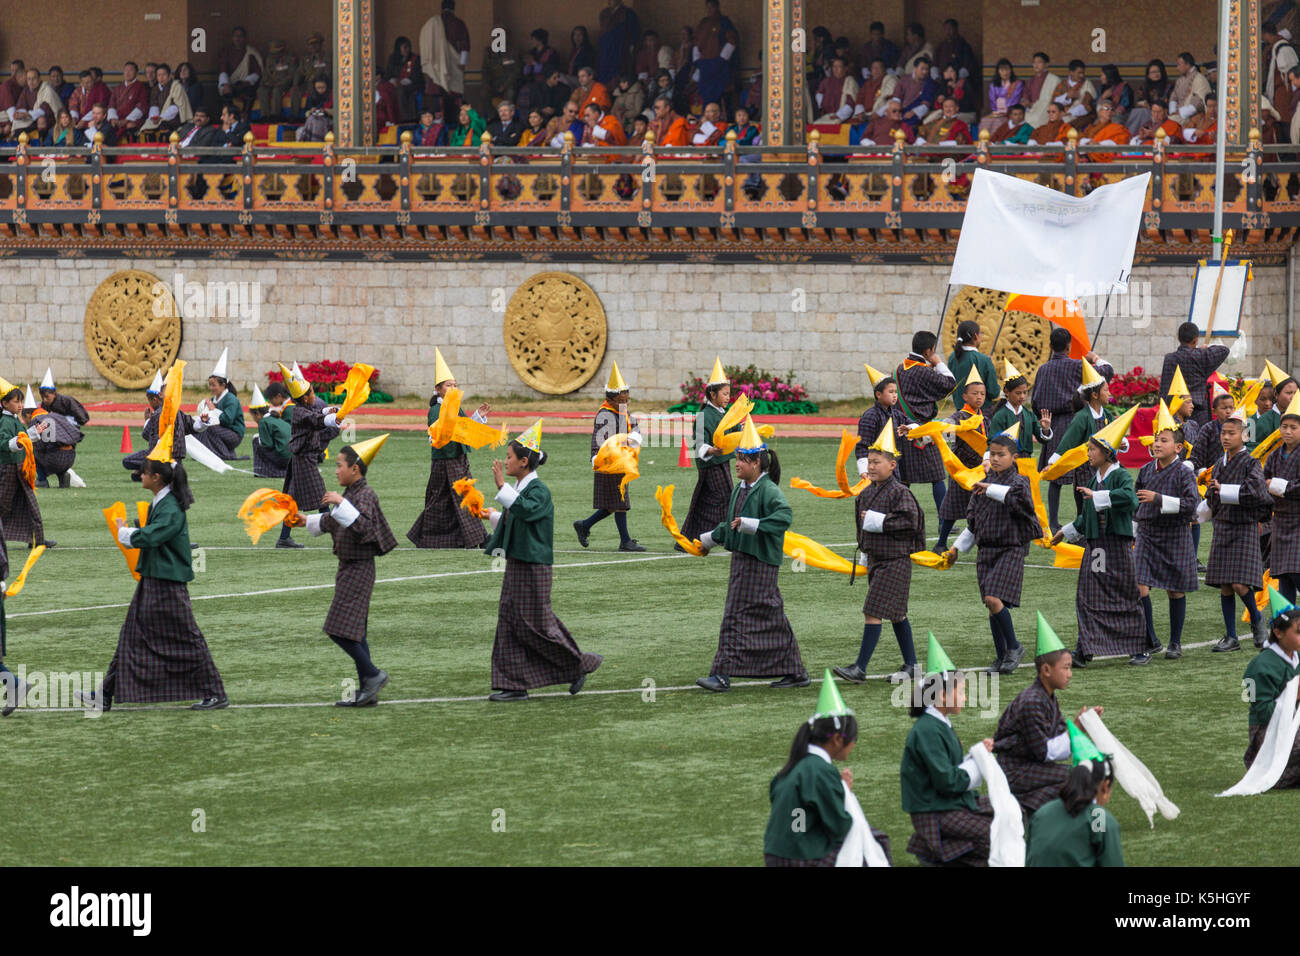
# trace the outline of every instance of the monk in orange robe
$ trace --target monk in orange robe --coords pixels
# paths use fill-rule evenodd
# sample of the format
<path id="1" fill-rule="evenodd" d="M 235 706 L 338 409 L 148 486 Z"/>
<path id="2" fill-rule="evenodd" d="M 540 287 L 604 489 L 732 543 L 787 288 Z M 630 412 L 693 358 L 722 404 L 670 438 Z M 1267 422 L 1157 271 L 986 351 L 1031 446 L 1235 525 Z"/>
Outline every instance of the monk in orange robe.
<path id="1" fill-rule="evenodd" d="M 726 126 L 722 119 L 721 107 L 716 103 L 710 103 L 705 106 L 700 124 L 691 137 L 691 145 L 698 146 L 711 146 L 719 144 L 725 134 Z"/>
<path id="2" fill-rule="evenodd" d="M 655 119 L 650 123 L 650 131 L 654 133 L 656 148 L 663 146 L 688 146 L 688 133 L 686 121 L 673 111 L 671 97 L 661 96 L 655 100 L 653 106 Z"/>
<path id="3" fill-rule="evenodd" d="M 1181 132 L 1182 128 L 1179 124 L 1168 117 L 1167 104 L 1163 101 L 1158 100 L 1150 104 L 1151 120 L 1138 131 L 1137 138 L 1140 143 L 1149 145 L 1154 143 L 1157 129 L 1163 129 L 1166 135 L 1166 141 L 1167 145 L 1181 140 Z"/>
<path id="4" fill-rule="evenodd" d="M 579 87 L 574 92 L 573 98 L 579 101 L 579 116 L 584 115 L 587 106 L 593 103 L 599 105 L 602 111 L 608 112 L 612 106 L 612 100 L 608 91 L 604 85 L 595 81 L 593 69 L 583 66 L 578 72 Z"/>
<path id="5" fill-rule="evenodd" d="M 597 104 L 588 105 L 584 113 L 584 130 L 580 146 L 589 147 L 600 145 L 611 146 L 627 146 L 627 139 L 621 123 L 611 114 L 603 112 Z M 619 162 L 621 158 L 616 154 L 609 154 L 603 157 L 604 161 L 611 163 Z M 626 162 L 634 161 L 630 158 L 621 159 Z"/>
<path id="6" fill-rule="evenodd" d="M 1113 122 L 1113 104 L 1107 99 L 1098 100 L 1096 107 L 1097 120 L 1083 131 L 1078 142 L 1082 145 L 1101 143 L 1109 143 L 1120 145 L 1130 143 L 1130 134 L 1126 126 Z M 1115 161 L 1116 155 L 1109 153 L 1089 153 L 1080 153 L 1080 158 L 1085 161 L 1106 163 Z"/>
<path id="7" fill-rule="evenodd" d="M 1044 145 L 1050 143 L 1064 142 L 1071 125 L 1064 121 L 1063 114 L 1059 104 L 1052 102 L 1048 107 L 1048 122 L 1034 130 L 1029 139 L 1030 144 Z"/>

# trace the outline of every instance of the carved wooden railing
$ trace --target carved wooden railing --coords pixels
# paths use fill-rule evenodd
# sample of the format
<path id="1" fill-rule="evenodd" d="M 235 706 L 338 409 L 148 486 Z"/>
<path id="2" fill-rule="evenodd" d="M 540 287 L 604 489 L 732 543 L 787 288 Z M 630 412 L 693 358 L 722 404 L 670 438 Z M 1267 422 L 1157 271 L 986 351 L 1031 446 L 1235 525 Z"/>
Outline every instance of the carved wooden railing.
<path id="1" fill-rule="evenodd" d="M 951 255 L 964 213 L 970 176 L 977 167 L 996 170 L 1074 195 L 1146 170 L 1151 176 L 1138 259 L 1189 259 L 1206 255 L 1213 215 L 1214 147 L 1157 143 L 1146 147 L 1080 146 L 1074 132 L 1064 144 L 1032 147 L 992 145 L 985 133 L 975 146 L 905 145 L 900 134 L 892 145 L 824 147 L 814 131 L 807 146 L 791 149 L 737 147 L 733 133 L 718 147 L 656 149 L 651 136 L 639 147 L 576 149 L 569 134 L 560 149 L 495 148 L 486 134 L 479 148 L 417 148 L 405 133 L 400 146 L 348 152 L 336 150 L 330 136 L 323 145 L 276 144 L 255 148 L 249 133 L 243 149 L 180 149 L 177 136 L 151 156 L 141 147 L 60 149 L 20 145 L 0 152 L 0 252 L 12 255 L 139 254 L 370 256 L 377 258 L 649 258 L 874 261 L 885 259 L 943 261 Z M 1235 230 L 1238 249 L 1262 262 L 1281 260 L 1300 229 L 1300 162 L 1283 147 L 1262 147 L 1254 132 L 1247 147 L 1230 152 L 1225 181 L 1224 226 Z"/>

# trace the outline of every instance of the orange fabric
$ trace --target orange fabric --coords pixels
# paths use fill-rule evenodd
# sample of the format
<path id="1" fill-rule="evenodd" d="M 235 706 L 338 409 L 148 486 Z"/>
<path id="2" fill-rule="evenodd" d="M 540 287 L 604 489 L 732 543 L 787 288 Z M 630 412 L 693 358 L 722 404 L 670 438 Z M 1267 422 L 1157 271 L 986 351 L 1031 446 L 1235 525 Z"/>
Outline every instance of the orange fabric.
<path id="1" fill-rule="evenodd" d="M 1130 142 L 1130 134 L 1127 128 L 1114 122 L 1103 124 L 1099 122 L 1088 127 L 1081 135 L 1095 143 L 1108 140 L 1113 141 L 1117 144 L 1126 144 Z M 1105 153 L 1090 153 L 1080 156 L 1086 161 L 1107 163 L 1112 162 L 1117 158 L 1115 154 Z"/>
<path id="2" fill-rule="evenodd" d="M 820 498 L 838 499 L 855 497 L 869 485 L 869 479 L 863 478 L 854 486 L 849 485 L 845 468 L 848 460 L 857 442 L 856 436 L 843 429 L 835 466 L 835 474 L 838 490 L 822 489 L 801 478 L 795 477 L 791 479 L 790 486 L 795 489 L 806 490 Z"/>
<path id="3" fill-rule="evenodd" d="M 1064 142 L 1070 126 L 1062 120 L 1048 122 L 1034 130 L 1030 138 L 1040 145 L 1057 142 Z"/>
<path id="4" fill-rule="evenodd" d="M 584 133 L 582 139 L 582 145 L 586 146 L 591 145 L 595 146 L 602 145 L 621 147 L 627 145 L 627 137 L 620 122 L 611 114 L 605 114 L 597 125 L 608 133 L 604 140 L 596 140 L 591 127 L 584 127 Z M 605 162 L 613 163 L 621 161 L 627 161 L 628 157 L 620 157 L 615 154 L 608 154 L 603 157 Z"/>
<path id="5" fill-rule="evenodd" d="M 237 511 L 237 516 L 243 520 L 246 531 L 255 545 L 262 534 L 281 524 L 292 524 L 298 513 L 298 508 L 294 499 L 286 493 L 268 488 L 261 488 L 250 493 Z"/>
<path id="6" fill-rule="evenodd" d="M 473 516 L 479 518 L 487 517 L 485 506 L 485 498 L 483 493 L 475 488 L 475 479 L 470 478 L 456 480 L 453 484 L 453 492 L 461 497 L 461 507 L 466 509 Z"/>
<path id="7" fill-rule="evenodd" d="M 603 111 L 609 111 L 612 106 L 612 100 L 605 86 L 598 82 L 593 82 L 592 86 L 580 100 L 579 105 L 578 116 L 581 117 L 587 106 L 592 103 L 596 103 Z M 581 93 L 581 87 L 577 92 Z"/>
<path id="8" fill-rule="evenodd" d="M 699 539 L 686 539 L 680 532 L 679 527 L 672 513 L 673 497 L 675 486 L 670 484 L 666 486 L 656 486 L 655 498 L 661 509 L 660 521 L 663 526 L 673 538 L 686 552 L 695 556 L 703 556 L 704 552 Z"/>
<path id="9" fill-rule="evenodd" d="M 114 542 L 124 556 L 129 570 L 135 580 L 139 581 L 141 576 L 136 570 L 139 558 L 139 549 L 130 549 L 121 544 L 117 536 L 118 532 L 116 522 L 119 518 L 125 522 L 126 514 L 125 505 L 121 502 L 116 502 L 110 507 L 102 510 Z M 141 527 L 145 522 L 141 520 Z"/>
<path id="10" fill-rule="evenodd" d="M 20 431 L 17 436 L 19 446 L 27 453 L 20 468 L 20 474 L 23 482 L 33 489 L 35 488 L 36 474 L 36 467 L 33 448 L 30 438 L 25 431 Z"/>
<path id="11" fill-rule="evenodd" d="M 903 361 L 903 369 L 907 370 L 912 368 L 925 366 L 928 363 L 908 358 Z"/>
<path id="12" fill-rule="evenodd" d="M 1181 137 L 1182 126 L 1170 119 L 1166 119 L 1159 128 L 1165 130 L 1167 143 L 1172 142 L 1182 142 Z M 1155 130 L 1152 130 L 1151 135 L 1140 139 L 1140 143 L 1149 145 L 1154 143 L 1155 137 Z"/>
<path id="13" fill-rule="evenodd" d="M 670 111 L 664 119 L 656 119 L 649 125 L 655 136 L 655 146 L 688 146 L 688 129 L 685 119 Z"/>
<path id="14" fill-rule="evenodd" d="M 1012 294 L 1008 299 L 1005 307 L 1005 311 L 1023 311 L 1046 319 L 1050 322 L 1066 329 L 1071 333 L 1072 339 L 1070 354 L 1072 358 L 1081 358 L 1091 350 L 1090 338 L 1086 329 L 1083 312 L 1079 309 L 1077 302 L 1065 300 L 1059 297 L 1030 296 L 1026 295 Z"/>

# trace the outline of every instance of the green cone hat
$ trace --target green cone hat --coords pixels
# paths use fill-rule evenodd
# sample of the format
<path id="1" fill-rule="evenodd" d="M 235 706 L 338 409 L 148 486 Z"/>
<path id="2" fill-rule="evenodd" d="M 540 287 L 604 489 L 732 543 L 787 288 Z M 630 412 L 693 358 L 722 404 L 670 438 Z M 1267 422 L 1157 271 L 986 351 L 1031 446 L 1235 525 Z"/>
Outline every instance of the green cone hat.
<path id="1" fill-rule="evenodd" d="M 1270 617 L 1275 617 L 1285 611 L 1293 609 L 1294 605 L 1287 601 L 1275 588 L 1270 585 L 1269 590 L 1269 603 Z"/>
<path id="2" fill-rule="evenodd" d="M 1037 614 L 1037 637 L 1036 656 L 1042 656 L 1057 651 L 1065 650 L 1065 646 L 1039 610 Z"/>
<path id="3" fill-rule="evenodd" d="M 929 638 L 925 675 L 958 671 L 956 667 L 934 636 L 933 632 L 929 632 Z"/>
<path id="4" fill-rule="evenodd" d="M 1090 738 L 1071 721 L 1066 720 L 1071 749 L 1072 765 L 1077 765 L 1086 760 L 1097 762 L 1104 760 L 1104 756 L 1097 748 Z"/>
<path id="5" fill-rule="evenodd" d="M 847 716 L 853 716 L 854 712 L 846 706 L 833 677 L 831 670 L 827 667 L 819 697 L 816 711 L 809 722 L 824 718 L 837 718 Z"/>

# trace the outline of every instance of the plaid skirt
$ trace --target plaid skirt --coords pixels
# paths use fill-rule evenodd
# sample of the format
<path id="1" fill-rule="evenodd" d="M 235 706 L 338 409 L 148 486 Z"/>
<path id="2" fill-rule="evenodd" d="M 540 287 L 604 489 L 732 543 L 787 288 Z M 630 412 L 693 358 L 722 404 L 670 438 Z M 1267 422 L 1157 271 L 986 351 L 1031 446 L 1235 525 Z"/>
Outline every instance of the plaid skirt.
<path id="1" fill-rule="evenodd" d="M 347 561 L 340 560 L 336 576 L 333 597 L 322 629 L 327 635 L 356 642 L 366 640 L 368 613 L 376 575 L 374 560 L 370 559 Z"/>
<path id="2" fill-rule="evenodd" d="M 1030 545 L 1024 545 L 1007 547 L 979 546 L 976 563 L 976 576 L 982 598 L 989 596 L 997 597 L 1004 605 L 1013 608 L 1019 607 L 1023 582 L 1024 566 Z"/>
<path id="3" fill-rule="evenodd" d="M 9 541 L 41 544 L 45 539 L 42 520 L 35 492 L 22 481 L 19 465 L 15 464 L 0 465 L 0 521 L 3 525 L 3 539 Z"/>
<path id="4" fill-rule="evenodd" d="M 1149 647 L 1135 574 L 1132 538 L 1107 535 L 1100 538 L 1087 540 L 1081 564 L 1076 595 L 1076 615 L 1078 626 L 1078 653 L 1085 655 L 1135 655 Z"/>
<path id="5" fill-rule="evenodd" d="M 582 675 L 595 671 L 602 662 L 602 655 L 581 652 L 569 632 L 553 613 L 550 602 L 553 566 L 508 559 L 502 585 L 498 619 L 491 661 L 491 685 L 494 690 L 525 690 L 559 684 L 571 684 Z"/>
<path id="6" fill-rule="evenodd" d="M 807 675 L 796 639 L 784 612 L 783 601 L 777 585 L 778 568 L 742 552 L 732 552 L 729 582 L 717 651 L 709 674 L 733 677 L 781 677 L 792 675 L 801 679 Z"/>
<path id="7" fill-rule="evenodd" d="M 914 832 L 907 845 L 907 851 L 922 861 L 938 864 L 980 867 L 986 867 L 991 844 L 990 832 L 993 819 L 993 809 L 986 796 L 978 795 L 976 810 L 962 809 L 940 812 L 911 813 Z"/>
<path id="8" fill-rule="evenodd" d="M 195 621 L 186 583 L 143 577 L 138 583 L 120 632 L 118 645 L 103 682 L 103 694 L 117 701 L 142 703 L 193 700 L 225 695 L 223 683 L 204 638 Z"/>
<path id="9" fill-rule="evenodd" d="M 681 532 L 689 541 L 698 538 L 704 533 L 714 530 L 724 519 L 732 488 L 731 469 L 729 465 L 708 467 L 698 470 L 697 483 L 692 496 L 689 509 L 681 527 Z"/>
<path id="10" fill-rule="evenodd" d="M 630 486 L 621 495 L 618 488 L 623 476 L 598 473 L 593 473 L 593 507 L 598 510 L 605 510 L 613 512 L 630 510 L 629 492 Z"/>
<path id="11" fill-rule="evenodd" d="M 910 558 L 905 557 L 881 561 L 870 561 L 867 573 L 868 589 L 863 609 L 865 615 L 883 620 L 900 621 L 906 618 L 908 613 L 908 603 L 913 564 Z"/>
<path id="12" fill-rule="evenodd" d="M 940 453 L 933 440 L 919 449 L 911 440 L 904 440 L 902 444 L 901 481 L 905 484 L 929 484 L 943 479 L 948 476 Z"/>
<path id="13" fill-rule="evenodd" d="M 135 472 L 139 472 L 143 467 L 148 455 L 148 450 L 141 450 L 130 453 L 124 456 L 122 460 L 123 467 L 129 471 Z"/>
<path id="14" fill-rule="evenodd" d="M 1185 523 L 1167 525 L 1150 522 L 1135 522 L 1135 553 L 1134 557 L 1137 583 L 1146 587 L 1170 591 L 1189 592 L 1199 589 L 1196 552 L 1192 541 L 1191 526 Z"/>
<path id="15" fill-rule="evenodd" d="M 939 508 L 938 515 L 939 520 L 952 521 L 964 520 L 967 515 L 968 508 L 972 493 L 963 488 L 955 479 L 949 478 L 945 496 Z"/>
<path id="16" fill-rule="evenodd" d="M 259 437 L 253 437 L 252 445 L 253 451 L 253 472 L 256 477 L 283 478 L 287 472 L 288 459 L 264 448 Z"/>
<path id="17" fill-rule="evenodd" d="M 282 490 L 293 498 L 301 512 L 311 512 L 319 509 L 326 490 L 315 456 L 290 456 Z"/>
<path id="18" fill-rule="evenodd" d="M 1205 579 L 1206 585 L 1215 587 L 1234 584 L 1245 584 L 1257 591 L 1261 586 L 1264 567 L 1257 525 L 1253 522 L 1240 524 L 1215 521 Z"/>
<path id="19" fill-rule="evenodd" d="M 1300 788 L 1300 734 L 1298 734 L 1292 746 L 1291 754 L 1284 772 L 1272 789 L 1289 789 Z M 1248 770 L 1252 766 L 1265 738 L 1268 725 L 1249 725 L 1249 745 L 1244 757 L 1244 762 Z"/>
<path id="20" fill-rule="evenodd" d="M 1005 755 L 999 754 L 998 761 L 1005 774 L 1010 788 L 1024 811 L 1031 814 L 1060 795 L 1060 790 L 1071 773 L 1068 765 L 1053 762 L 1024 760 Z"/>
<path id="21" fill-rule="evenodd" d="M 1300 574 L 1300 514 L 1274 513 L 1270 543 L 1270 571 L 1274 577 L 1284 574 Z"/>
<path id="22" fill-rule="evenodd" d="M 466 456 L 454 458 L 433 460 L 425 495 L 425 507 L 405 536 L 418 548 L 449 549 L 481 547 L 487 538 L 482 520 L 471 515 L 467 509 L 460 507 L 460 500 L 451 487 L 455 481 L 472 477 Z"/>
<path id="23" fill-rule="evenodd" d="M 232 429 L 221 425 L 213 425 L 196 434 L 196 438 L 206 447 L 223 460 L 234 460 L 242 437 Z"/>
<path id="24" fill-rule="evenodd" d="M 787 858 L 765 853 L 764 858 L 764 866 L 769 867 L 834 867 L 843 842 L 837 844 L 823 857 L 818 859 L 806 860 Z M 881 848 L 891 867 L 893 864 L 888 835 L 874 827 L 870 827 L 871 834 Z"/>
<path id="25" fill-rule="evenodd" d="M 47 443 L 34 443 L 35 459 L 38 466 L 45 474 L 58 476 L 62 475 L 72 468 L 76 457 L 76 447 L 65 448 Z"/>

